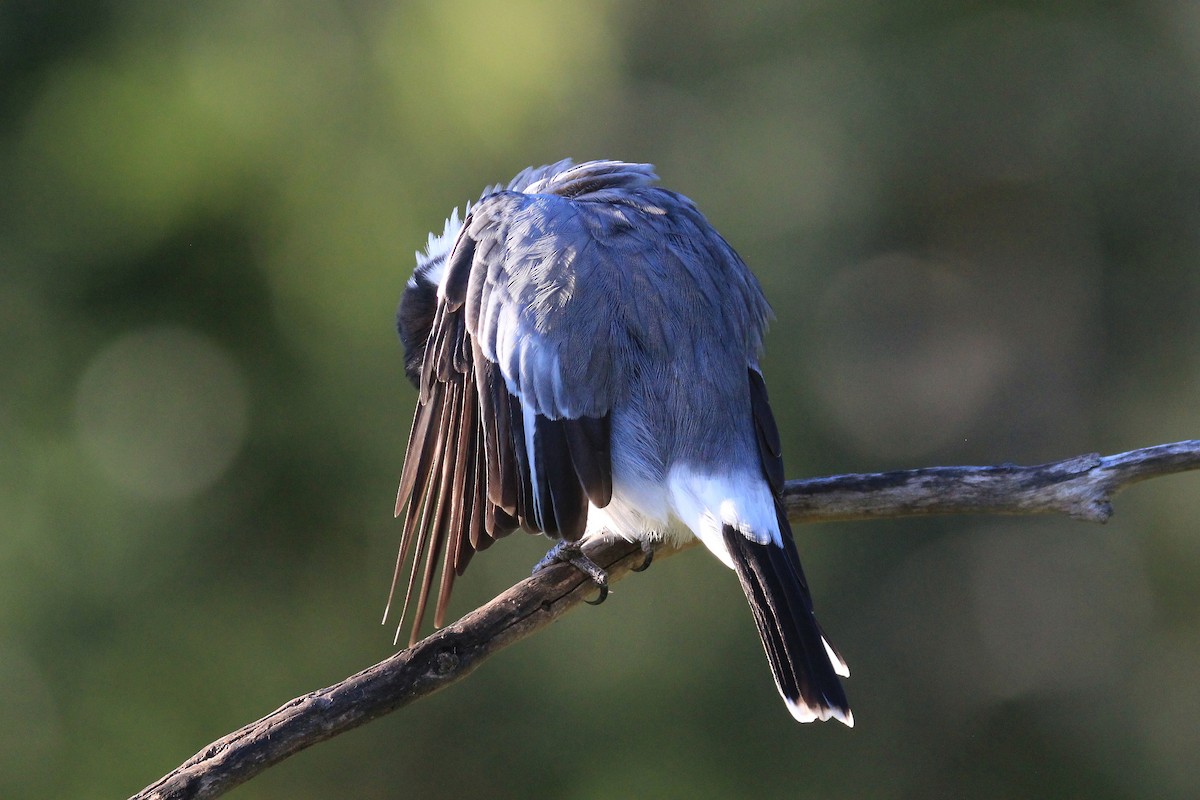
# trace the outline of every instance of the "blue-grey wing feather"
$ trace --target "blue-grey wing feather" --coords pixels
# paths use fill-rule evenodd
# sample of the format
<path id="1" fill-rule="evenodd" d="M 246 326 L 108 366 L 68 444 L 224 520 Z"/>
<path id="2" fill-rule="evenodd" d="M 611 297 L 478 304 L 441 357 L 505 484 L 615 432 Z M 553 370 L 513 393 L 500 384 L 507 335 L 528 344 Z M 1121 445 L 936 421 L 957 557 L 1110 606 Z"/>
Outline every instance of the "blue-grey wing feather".
<path id="1" fill-rule="evenodd" d="M 480 202 L 470 218 L 465 232 L 475 243 L 475 259 L 467 295 L 467 323 L 486 357 L 499 365 L 509 390 L 533 411 L 553 419 L 607 414 L 624 385 L 618 366 L 620 341 L 610 335 L 624 324 L 622 307 L 613 301 L 621 267 L 618 248 L 597 238 L 587 226 L 606 211 L 602 206 L 580 209 L 580 204 L 558 196 L 503 193 Z"/>

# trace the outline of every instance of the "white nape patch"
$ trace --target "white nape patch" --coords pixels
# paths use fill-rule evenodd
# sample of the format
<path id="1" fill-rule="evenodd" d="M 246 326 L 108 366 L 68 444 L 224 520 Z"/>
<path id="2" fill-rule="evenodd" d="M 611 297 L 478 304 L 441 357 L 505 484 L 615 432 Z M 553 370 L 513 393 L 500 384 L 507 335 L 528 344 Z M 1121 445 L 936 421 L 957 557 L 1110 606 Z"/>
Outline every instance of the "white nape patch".
<path id="1" fill-rule="evenodd" d="M 728 524 L 755 543 L 782 545 L 772 494 L 762 476 L 741 469 L 719 474 L 705 473 L 690 465 L 677 465 L 670 470 L 667 479 L 668 498 L 673 512 L 728 568 L 733 569 L 733 562 L 724 541 L 722 530 Z"/>
<path id="2" fill-rule="evenodd" d="M 424 276 L 436 285 L 441 286 L 445 276 L 446 260 L 463 226 L 463 220 L 470 213 L 471 205 L 468 201 L 464 209 L 463 219 L 459 218 L 458 207 L 454 209 L 444 225 L 443 232 L 439 235 L 430 232 L 424 253 L 418 251 L 415 255 L 417 264 L 413 278 L 409 280 L 409 285 L 415 285 L 416 273 L 424 272 Z"/>
<path id="3" fill-rule="evenodd" d="M 826 639 L 822 635 L 822 642 L 826 650 L 827 654 L 836 674 L 846 678 L 850 677 L 850 671 L 848 666 L 844 660 L 839 656 Z"/>
<path id="4" fill-rule="evenodd" d="M 847 710 L 844 714 L 840 709 L 814 707 L 807 705 L 802 699 L 795 702 L 785 699 L 785 702 L 792 716 L 801 723 L 807 723 L 815 721 L 827 721 L 831 719 L 835 719 L 852 728 L 854 727 L 853 713 Z"/>

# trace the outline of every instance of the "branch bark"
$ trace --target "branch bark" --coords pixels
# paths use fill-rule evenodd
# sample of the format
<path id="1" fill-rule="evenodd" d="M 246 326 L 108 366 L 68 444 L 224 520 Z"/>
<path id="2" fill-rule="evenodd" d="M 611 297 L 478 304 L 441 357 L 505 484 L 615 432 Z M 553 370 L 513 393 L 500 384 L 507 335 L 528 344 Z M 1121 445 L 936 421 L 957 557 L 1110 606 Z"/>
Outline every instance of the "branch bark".
<path id="1" fill-rule="evenodd" d="M 133 800 L 201 799 L 219 796 L 294 753 L 391 712 L 466 677 L 490 655 L 544 627 L 594 593 L 594 587 L 573 567 L 557 564 L 521 582 L 458 621 L 402 651 L 334 685 L 294 699 L 268 715 L 208 745 L 175 770 L 133 796 Z M 939 467 L 870 474 L 857 474 L 789 481 L 784 490 L 789 519 L 798 523 L 948 514 L 1021 514 L 1062 513 L 1081 520 L 1104 523 L 1112 514 L 1111 497 L 1128 486 L 1149 478 L 1200 469 L 1200 440 L 1186 440 L 1104 457 L 1092 454 L 1037 466 Z M 643 560 L 639 546 L 621 540 L 591 544 L 587 555 L 608 570 L 611 583 L 620 579 Z M 656 561 L 680 550 L 659 550 Z"/>

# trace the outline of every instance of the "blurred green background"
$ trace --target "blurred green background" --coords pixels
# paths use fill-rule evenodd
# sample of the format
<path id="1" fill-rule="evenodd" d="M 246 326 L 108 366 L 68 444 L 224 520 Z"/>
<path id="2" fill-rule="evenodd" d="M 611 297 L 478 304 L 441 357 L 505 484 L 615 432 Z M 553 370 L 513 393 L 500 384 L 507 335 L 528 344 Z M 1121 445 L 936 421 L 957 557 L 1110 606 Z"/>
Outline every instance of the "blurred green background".
<path id="1" fill-rule="evenodd" d="M 758 274 L 777 313 L 764 362 L 792 476 L 962 463 L 1041 462 L 1090 451 L 1110 452 L 1200 436 L 1200 6 L 1192 2 L 622 2 L 8 2 L 0 4 L 0 703 L 0 798 L 126 797 L 230 730 L 389 655 L 391 630 L 378 626 L 399 534 L 391 510 L 415 393 L 403 379 L 392 314 L 417 249 L 453 208 L 528 165 L 603 157 L 655 163 L 665 185 L 691 196 Z M 493 659 L 467 681 L 397 714 L 300 754 L 232 793 L 238 798 L 547 797 L 1193 798 L 1200 794 L 1200 475 L 1144 483 L 1118 498 L 1117 516 L 1105 529 L 1063 519 L 961 518 L 809 527 L 796 532 L 823 622 L 855 671 L 847 685 L 859 727 L 795 725 L 778 699 L 735 579 L 699 550 L 621 582 L 603 607 L 581 611 Z M 525 575 L 546 542 L 517 536 L 475 560 L 453 603 L 462 614 Z"/>

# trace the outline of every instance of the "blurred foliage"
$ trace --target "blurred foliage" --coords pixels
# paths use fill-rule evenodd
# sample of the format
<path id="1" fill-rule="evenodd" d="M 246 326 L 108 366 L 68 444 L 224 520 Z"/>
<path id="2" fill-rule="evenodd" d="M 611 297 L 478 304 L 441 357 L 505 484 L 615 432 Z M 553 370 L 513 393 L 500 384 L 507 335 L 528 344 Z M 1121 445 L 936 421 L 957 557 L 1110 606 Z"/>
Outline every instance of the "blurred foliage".
<path id="1" fill-rule="evenodd" d="M 1200 435 L 1200 13 L 1190 1 L 1032 3 L 836 2 L 206 2 L 10 0 L 0 6 L 0 679 L 0 797 L 125 797 L 231 729 L 388 655 L 390 632 L 378 626 L 398 533 L 390 512 L 414 395 L 403 379 L 391 318 L 415 251 L 452 208 L 529 164 L 602 157 L 655 162 L 665 185 L 690 195 L 758 273 L 778 314 L 764 363 L 794 476 L 954 463 L 1037 462 L 1095 450 L 1109 452 Z M 233 793 L 242 798 L 411 797 L 1194 797 L 1199 794 L 1200 502 L 1194 475 L 1133 489 L 1103 531 L 1066 520 L 955 519 L 815 527 L 797 532 L 824 623 L 855 669 L 848 686 L 859 727 L 796 726 L 777 699 L 735 580 L 696 551 L 620 584 L 612 599 L 499 656 L 464 683 L 389 718 L 301 754 Z M 545 544 L 523 536 L 476 559 L 454 602 L 464 612 L 524 575 Z"/>

